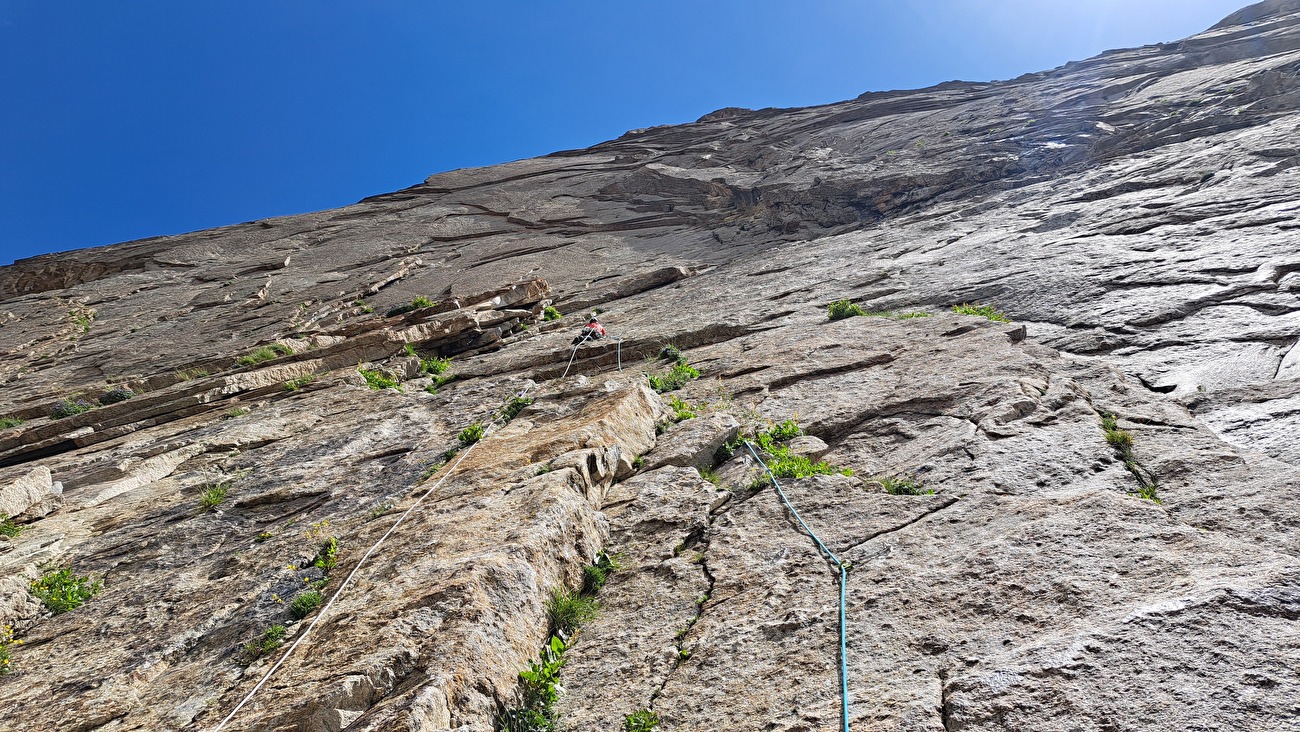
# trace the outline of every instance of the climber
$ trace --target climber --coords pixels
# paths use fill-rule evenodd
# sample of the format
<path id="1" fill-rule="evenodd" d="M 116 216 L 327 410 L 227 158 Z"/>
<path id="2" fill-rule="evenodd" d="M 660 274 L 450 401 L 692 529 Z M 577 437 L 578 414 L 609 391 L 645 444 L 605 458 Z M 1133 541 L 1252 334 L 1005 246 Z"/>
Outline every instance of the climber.
<path id="1" fill-rule="evenodd" d="M 607 335 L 605 328 L 600 323 L 595 313 L 593 313 L 586 324 L 578 335 L 574 339 L 573 343 L 578 344 L 590 340 L 596 340 L 603 338 Z"/>

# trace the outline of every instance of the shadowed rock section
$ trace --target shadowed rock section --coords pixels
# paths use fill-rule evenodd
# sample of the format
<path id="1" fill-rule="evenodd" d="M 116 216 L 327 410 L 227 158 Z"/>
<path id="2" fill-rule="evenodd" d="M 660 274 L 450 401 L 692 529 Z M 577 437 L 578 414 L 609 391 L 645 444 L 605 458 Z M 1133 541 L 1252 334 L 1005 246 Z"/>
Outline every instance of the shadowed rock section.
<path id="1" fill-rule="evenodd" d="M 1300 196 L 1300 1 L 1254 4 L 1182 42 L 1122 50 L 1002 83 L 955 82 L 806 109 L 721 110 L 692 124 L 639 130 L 582 151 L 447 174 L 340 209 L 24 260 L 0 271 L 0 620 L 20 639 L 0 680 L 0 730 L 212 730 L 317 616 L 320 624 L 227 729 L 320 732 L 387 730 L 486 732 L 524 702 L 518 678 L 556 629 L 546 605 L 559 592 L 577 592 L 601 550 L 617 558 L 594 619 L 570 636 L 554 718 L 560 731 L 616 730 L 639 709 L 657 713 L 662 731 L 839 729 L 836 578 L 734 441 L 790 419 L 807 432 L 790 450 L 828 464 L 826 474 L 783 481 L 803 516 L 851 566 L 847 595 L 852 730 L 1295 730 L 1300 636 L 1300 262 L 1295 245 Z M 104 584 L 84 605 L 58 615 L 32 592 L 32 581 L 63 567 Z M 327 600 L 394 520 L 436 485 L 323 616 L 289 610 L 317 591 Z M 700 375 L 656 395 L 643 375 L 666 376 L 679 353 Z M 612 338 L 573 346 L 575 329 L 597 307 Z M 953 304 L 992 304 L 1013 323 L 952 313 Z M 844 298 L 868 313 L 831 322 L 825 306 Z M 466 456 L 473 425 L 498 424 Z"/>

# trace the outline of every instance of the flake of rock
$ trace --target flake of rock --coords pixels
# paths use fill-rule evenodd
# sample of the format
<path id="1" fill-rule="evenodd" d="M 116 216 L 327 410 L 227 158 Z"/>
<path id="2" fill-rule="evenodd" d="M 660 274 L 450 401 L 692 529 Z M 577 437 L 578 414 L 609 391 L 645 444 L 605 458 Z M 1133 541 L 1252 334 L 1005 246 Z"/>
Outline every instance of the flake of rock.
<path id="1" fill-rule="evenodd" d="M 42 464 L 28 470 L 18 471 L 6 471 L 13 477 L 5 478 L 0 485 L 0 516 L 37 519 L 56 509 L 61 501 L 62 484 L 52 480 L 50 469 Z"/>
<path id="2" fill-rule="evenodd" d="M 656 448 L 645 456 L 645 469 L 650 470 L 665 466 L 694 467 L 710 467 L 714 462 L 714 455 L 723 445 L 736 437 L 740 426 L 738 421 L 729 414 L 709 414 L 704 416 L 685 420 L 669 427 L 662 440 L 657 443 Z"/>

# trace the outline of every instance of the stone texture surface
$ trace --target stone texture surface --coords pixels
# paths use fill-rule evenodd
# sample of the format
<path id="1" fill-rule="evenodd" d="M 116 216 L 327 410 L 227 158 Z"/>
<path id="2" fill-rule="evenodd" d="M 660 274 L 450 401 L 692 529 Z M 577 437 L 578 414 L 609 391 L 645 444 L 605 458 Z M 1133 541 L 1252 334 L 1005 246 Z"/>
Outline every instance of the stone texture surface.
<path id="1" fill-rule="evenodd" d="M 4 484 L 0 484 L 0 516 L 22 518 L 39 518 L 56 509 L 61 502 L 62 484 L 52 480 L 50 469 L 42 465 L 38 465 L 28 470 L 12 470 L 6 471 L 13 477 Z"/>
<path id="2" fill-rule="evenodd" d="M 854 473 L 784 481 L 802 515 L 852 566 L 847 587 L 851 726 L 853 730 L 1300 730 L 1300 452 L 1300 261 L 1295 244 L 1300 198 L 1300 1 L 1271 0 L 1184 41 L 1119 51 L 1002 83 L 953 83 L 805 109 L 721 110 L 693 124 L 640 130 L 582 151 L 447 174 L 340 209 L 25 260 L 0 270 L 0 418 L 19 423 L 0 431 L 0 510 L 15 514 L 22 533 L 0 542 L 0 618 L 25 641 L 0 679 L 0 730 L 212 730 L 277 659 L 242 650 L 276 622 L 301 637 L 285 607 L 323 572 L 310 565 L 325 535 L 341 541 L 326 597 L 403 512 L 424 497 L 228 730 L 492 730 L 498 710 L 518 703 L 517 675 L 549 635 L 545 603 L 603 549 L 622 556 L 593 621 L 577 634 L 562 676 L 561 729 L 611 730 L 637 708 L 657 711 L 664 730 L 836 730 L 839 713 L 835 575 L 743 453 L 712 466 L 719 437 L 795 418 L 811 437 L 798 449 Z M 676 393 L 703 414 L 654 435 L 668 414 L 640 374 L 664 370 L 663 346 L 673 343 L 702 374 Z M 75 611 L 53 616 L 27 590 L 42 570 L 65 566 L 103 581 L 103 592 Z M 535 400 L 451 467 L 441 463 L 465 426 L 488 422 L 518 393 Z M 1102 433 L 1107 412 L 1130 434 L 1138 472 L 1155 478 L 1159 504 L 1137 496 L 1140 483 Z M 586 309 L 600 307 L 612 338 L 573 349 L 571 337 Z M 134 397 L 55 420 L 60 400 L 97 400 L 118 386 Z M 996 305 L 1013 323 L 951 313 L 963 301 Z M 873 314 L 828 322 L 825 305 L 848 297 Z M 874 478 L 908 476 L 930 493 L 892 496 Z M 359 367 L 394 375 L 402 389 L 369 390 Z M 423 373 L 419 358 L 450 357 L 453 381 Z M 294 352 L 255 364 L 237 360 L 273 344 Z M 205 512 L 198 497 L 223 484 L 229 497 Z M 540 320 L 551 303 L 568 313 L 557 323 Z M 398 313 L 418 295 L 437 303 Z"/>
<path id="3" fill-rule="evenodd" d="M 646 470 L 666 466 L 694 467 L 711 466 L 714 462 L 714 453 L 727 442 L 735 438 L 739 430 L 740 423 L 729 414 L 721 413 L 684 420 L 668 427 L 662 439 L 657 442 L 655 448 L 645 456 Z"/>

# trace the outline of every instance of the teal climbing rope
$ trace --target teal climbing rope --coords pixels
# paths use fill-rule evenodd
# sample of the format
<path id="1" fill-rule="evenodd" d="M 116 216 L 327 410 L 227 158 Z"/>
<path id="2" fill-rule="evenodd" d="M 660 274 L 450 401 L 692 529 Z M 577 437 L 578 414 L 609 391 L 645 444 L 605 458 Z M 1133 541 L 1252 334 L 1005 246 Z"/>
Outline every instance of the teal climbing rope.
<path id="1" fill-rule="evenodd" d="M 839 572 L 839 632 L 840 654 L 840 674 L 842 705 L 842 732 L 850 732 L 849 723 L 849 704 L 848 687 L 846 597 L 847 573 L 848 566 L 833 553 L 803 519 L 787 497 L 775 475 L 758 454 L 750 442 L 746 439 L 744 443 L 757 462 L 762 465 L 782 502 L 804 531 L 814 542 L 820 551 Z"/>

